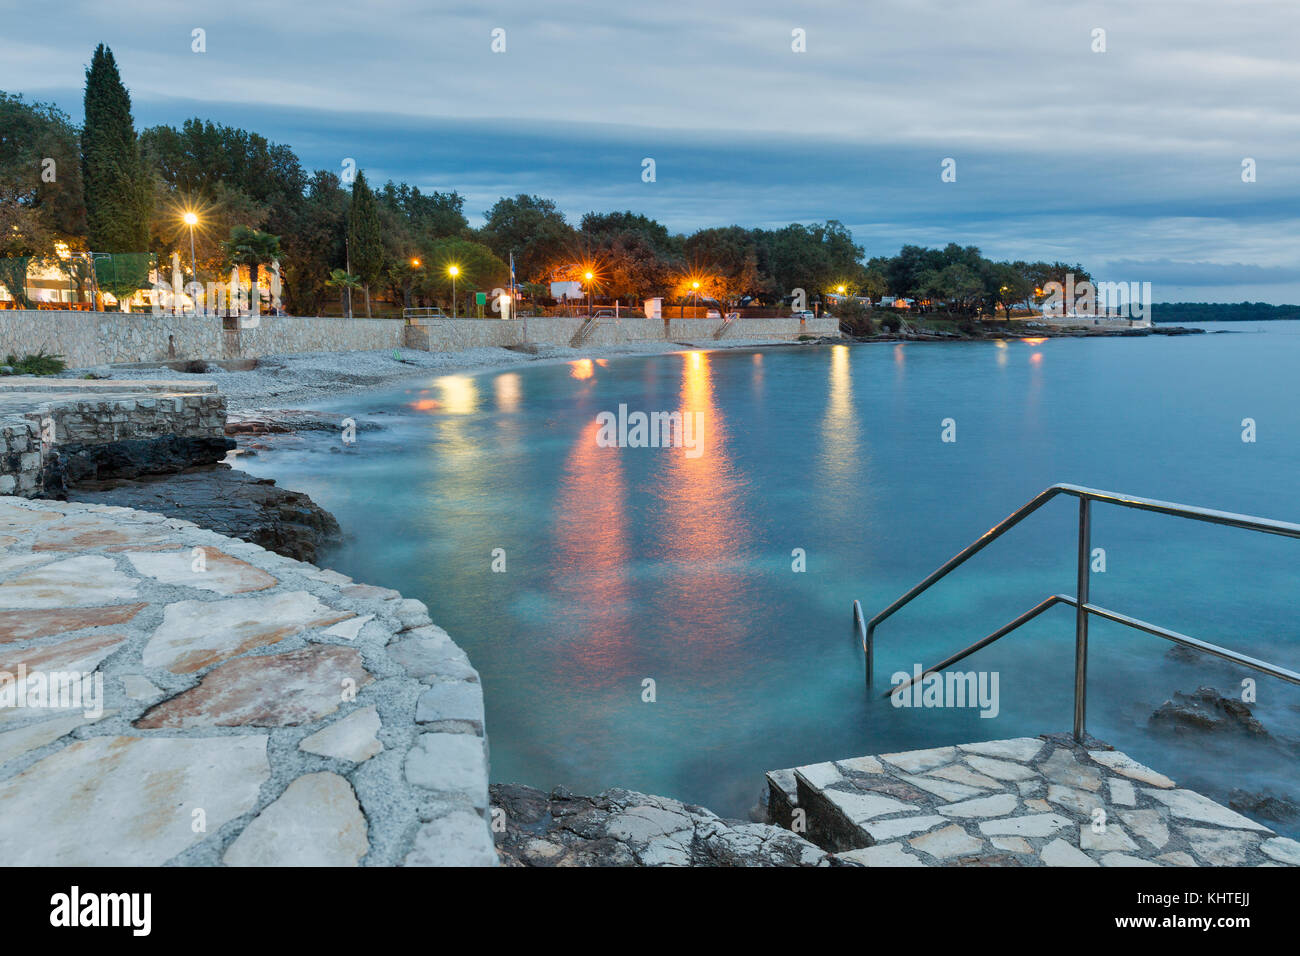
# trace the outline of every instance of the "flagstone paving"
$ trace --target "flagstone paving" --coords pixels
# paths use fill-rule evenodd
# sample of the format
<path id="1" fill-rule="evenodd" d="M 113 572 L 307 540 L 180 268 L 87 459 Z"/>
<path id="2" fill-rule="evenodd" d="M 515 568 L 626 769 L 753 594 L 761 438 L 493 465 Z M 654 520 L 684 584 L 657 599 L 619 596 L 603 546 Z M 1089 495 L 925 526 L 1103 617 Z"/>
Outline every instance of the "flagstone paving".
<path id="1" fill-rule="evenodd" d="M 177 520 L 131 509 L 0 496 L 0 843 L 6 863 L 30 865 L 496 865 L 487 819 L 487 752 L 481 684 L 466 656 L 417 601 Z M 34 691 L 71 675 L 87 693 L 102 681 L 102 698 L 72 707 Z M 29 674 L 21 695 L 16 680 Z"/>
<path id="2" fill-rule="evenodd" d="M 1278 836 L 1268 828 L 1095 741 L 1080 747 L 1067 735 L 1046 735 L 855 758 L 768 772 L 770 821 L 795 830 L 845 864 L 871 866 L 1051 866 L 1055 867 L 1300 865 L 1300 842 Z"/>

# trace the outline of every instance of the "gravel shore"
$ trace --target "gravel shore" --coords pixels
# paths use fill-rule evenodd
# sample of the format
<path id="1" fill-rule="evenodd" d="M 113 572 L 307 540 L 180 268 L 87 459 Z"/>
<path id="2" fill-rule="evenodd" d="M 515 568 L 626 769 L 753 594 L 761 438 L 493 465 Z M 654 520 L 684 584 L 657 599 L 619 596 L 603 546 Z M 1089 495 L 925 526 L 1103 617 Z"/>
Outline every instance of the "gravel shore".
<path id="1" fill-rule="evenodd" d="M 233 411 L 267 407 L 268 401 L 281 408 L 291 403 L 306 403 L 357 390 L 381 387 L 411 379 L 455 372 L 473 372 L 543 362 L 558 362 L 578 359 L 659 354 L 691 348 L 729 349 L 779 345 L 791 348 L 795 343 L 766 340 L 716 342 L 711 340 L 706 343 L 670 342 L 574 349 L 562 347 L 543 348 L 535 353 L 493 347 L 447 352 L 429 352 L 407 349 L 382 351 L 324 352 L 262 357 L 251 371 L 227 371 L 213 364 L 193 378 L 215 383 Z M 68 370 L 60 377 L 83 378 L 88 375 L 115 380 L 188 378 L 191 373 L 179 372 L 161 363 L 156 365 L 108 366 Z"/>

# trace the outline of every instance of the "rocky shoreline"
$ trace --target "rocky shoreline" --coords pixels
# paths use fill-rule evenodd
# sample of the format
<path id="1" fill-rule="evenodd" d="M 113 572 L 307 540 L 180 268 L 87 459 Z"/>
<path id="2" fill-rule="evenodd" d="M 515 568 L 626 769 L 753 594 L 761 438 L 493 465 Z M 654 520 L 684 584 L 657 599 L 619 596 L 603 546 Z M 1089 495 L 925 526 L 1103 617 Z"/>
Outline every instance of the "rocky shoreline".
<path id="1" fill-rule="evenodd" d="M 67 500 L 104 505 L 121 506 L 187 520 L 205 529 L 245 541 L 292 559 L 315 564 L 323 547 L 341 540 L 342 532 L 336 519 L 306 494 L 278 487 L 272 479 L 254 477 L 223 463 L 189 467 L 177 473 L 81 483 L 67 491 Z"/>
<path id="2" fill-rule="evenodd" d="M 824 338 L 816 340 L 819 344 L 848 341 L 857 343 L 1019 340 L 1025 338 L 1079 338 L 1173 336 L 1210 334 L 1210 330 L 1195 327 L 1154 325 L 1147 327 L 1130 328 L 1037 326 L 1030 328 L 1013 329 L 1003 325 L 982 325 L 967 331 L 911 328 L 894 332 L 882 331 L 867 335 L 854 335 L 846 332 L 841 339 Z"/>

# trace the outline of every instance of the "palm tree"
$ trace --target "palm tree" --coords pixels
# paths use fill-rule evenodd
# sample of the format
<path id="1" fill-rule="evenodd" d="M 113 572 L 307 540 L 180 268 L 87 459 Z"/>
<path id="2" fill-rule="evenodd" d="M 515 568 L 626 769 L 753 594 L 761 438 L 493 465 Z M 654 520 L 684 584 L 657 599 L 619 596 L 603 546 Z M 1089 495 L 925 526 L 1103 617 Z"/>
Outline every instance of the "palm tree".
<path id="1" fill-rule="evenodd" d="M 272 235 L 244 225 L 236 225 L 231 232 L 231 238 L 223 243 L 223 249 L 228 262 L 233 265 L 245 265 L 249 266 L 251 283 L 250 299 L 258 294 L 258 286 L 261 265 L 279 258 L 281 254 L 280 245 L 280 237 Z"/>
<path id="2" fill-rule="evenodd" d="M 342 269 L 334 269 L 326 281 L 326 286 L 341 289 L 341 309 L 345 310 L 348 318 L 352 318 L 352 312 L 350 307 L 352 290 L 360 287 L 362 283 L 359 276 L 350 273 Z"/>

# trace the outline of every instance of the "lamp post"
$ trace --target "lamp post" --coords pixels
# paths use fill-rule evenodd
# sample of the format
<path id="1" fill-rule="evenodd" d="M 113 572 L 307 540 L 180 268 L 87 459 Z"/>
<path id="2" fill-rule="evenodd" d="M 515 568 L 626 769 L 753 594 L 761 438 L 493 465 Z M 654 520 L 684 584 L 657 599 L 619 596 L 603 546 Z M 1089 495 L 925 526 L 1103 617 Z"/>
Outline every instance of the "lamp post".
<path id="1" fill-rule="evenodd" d="M 198 220 L 196 214 L 192 212 L 185 212 L 183 220 L 189 229 L 191 244 L 191 269 L 194 281 L 197 282 L 197 277 L 194 234 L 194 228 Z"/>
<path id="2" fill-rule="evenodd" d="M 588 271 L 583 275 L 587 284 L 588 310 L 588 317 L 590 318 L 592 311 L 592 281 L 594 277 L 592 271 Z"/>
<path id="3" fill-rule="evenodd" d="M 453 318 L 456 318 L 457 314 L 456 291 L 456 278 L 459 273 L 459 268 L 455 265 L 451 265 L 448 271 L 452 280 L 453 292 Z"/>
<path id="4" fill-rule="evenodd" d="M 698 292 L 700 285 L 700 281 L 696 280 L 692 282 L 694 306 L 694 308 L 698 309 Z"/>

